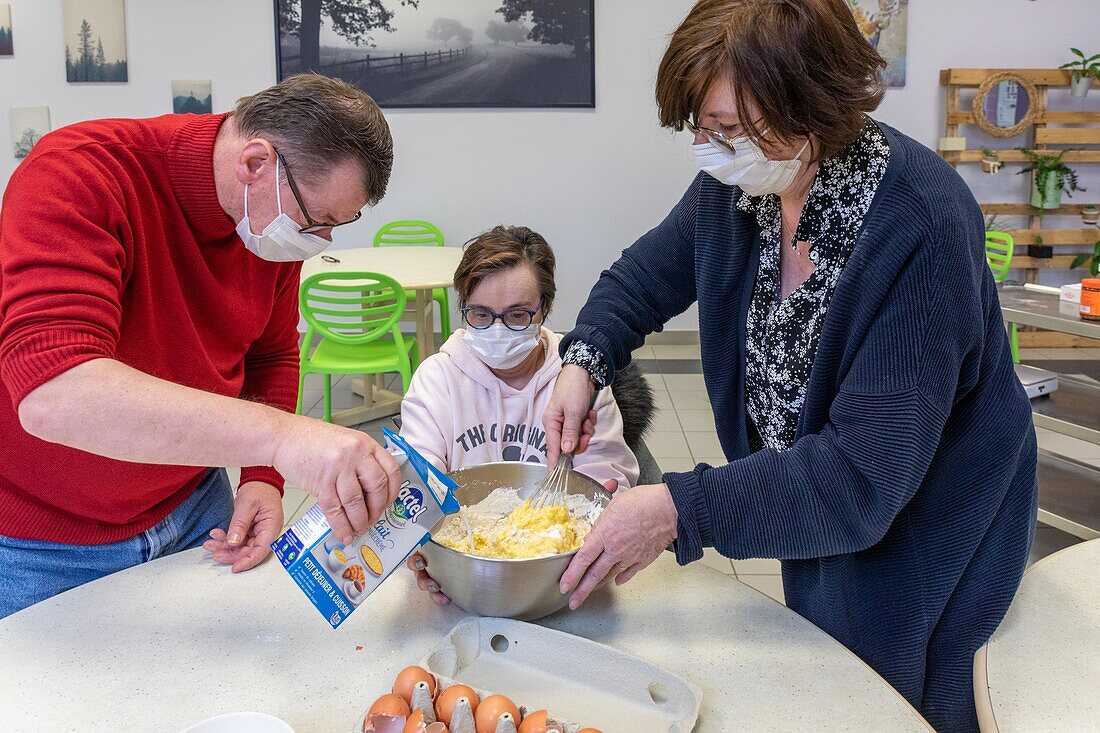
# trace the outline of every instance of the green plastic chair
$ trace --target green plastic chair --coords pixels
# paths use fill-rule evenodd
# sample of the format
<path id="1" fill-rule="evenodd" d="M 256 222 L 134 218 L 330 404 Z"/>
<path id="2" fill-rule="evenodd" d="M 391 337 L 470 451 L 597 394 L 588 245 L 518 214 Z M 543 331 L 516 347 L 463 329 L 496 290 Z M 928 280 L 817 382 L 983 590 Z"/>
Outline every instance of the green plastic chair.
<path id="1" fill-rule="evenodd" d="M 1006 279 L 1011 269 L 1014 247 L 1014 240 L 1012 236 L 1004 232 L 998 231 L 986 231 L 985 253 L 987 261 L 996 282 L 1001 282 Z M 1010 349 L 1014 363 L 1019 363 L 1019 352 L 1017 330 L 1017 324 L 1009 323 Z"/>
<path id="2" fill-rule="evenodd" d="M 300 312 L 307 324 L 300 360 L 299 394 L 296 412 L 301 415 L 305 376 L 309 374 L 321 374 L 324 378 L 324 421 L 332 422 L 331 374 L 362 374 L 369 375 L 396 372 L 401 375 L 404 389 L 408 390 L 413 370 L 418 362 L 415 339 L 405 338 L 398 327 L 407 303 L 406 293 L 397 281 L 385 275 L 366 272 L 332 272 L 313 275 L 301 284 L 299 295 Z M 316 335 L 322 337 L 316 347 L 311 347 Z"/>
<path id="3" fill-rule="evenodd" d="M 432 223 L 421 220 L 397 220 L 386 224 L 375 234 L 373 247 L 390 246 L 445 246 L 444 237 L 440 229 Z M 446 288 L 434 288 L 432 295 L 433 301 L 439 306 L 441 334 L 445 341 L 450 335 L 451 331 L 449 300 Z M 415 291 L 407 291 L 406 295 L 409 300 L 415 300 Z"/>

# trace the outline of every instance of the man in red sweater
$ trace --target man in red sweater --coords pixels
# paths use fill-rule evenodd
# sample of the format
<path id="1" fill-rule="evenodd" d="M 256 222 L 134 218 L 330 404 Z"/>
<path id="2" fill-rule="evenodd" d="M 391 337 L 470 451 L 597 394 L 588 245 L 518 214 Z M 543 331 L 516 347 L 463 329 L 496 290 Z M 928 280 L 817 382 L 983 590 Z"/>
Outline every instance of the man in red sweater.
<path id="1" fill-rule="evenodd" d="M 0 210 L 0 558 L 0 616 L 138 562 L 205 543 L 216 559 L 244 571 L 261 561 L 284 522 L 280 499 L 284 478 L 315 495 L 338 535 L 346 539 L 368 527 L 397 495 L 399 470 L 385 450 L 363 433 L 295 415 L 298 364 L 297 295 L 301 262 L 330 243 L 332 227 L 351 222 L 383 196 L 392 167 L 392 141 L 385 119 L 372 99 L 349 85 L 317 75 L 299 75 L 241 101 L 229 115 L 174 115 L 142 120 L 98 120 L 65 127 L 43 138 L 10 178 Z M 223 466 L 242 466 L 240 486 L 233 497 Z"/>

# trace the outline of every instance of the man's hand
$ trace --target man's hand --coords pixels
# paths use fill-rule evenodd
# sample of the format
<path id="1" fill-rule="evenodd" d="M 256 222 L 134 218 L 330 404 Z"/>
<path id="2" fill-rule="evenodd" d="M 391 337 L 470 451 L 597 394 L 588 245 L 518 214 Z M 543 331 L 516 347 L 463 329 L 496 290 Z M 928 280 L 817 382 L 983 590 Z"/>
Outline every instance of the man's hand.
<path id="1" fill-rule="evenodd" d="M 589 411 L 595 389 L 589 374 L 582 368 L 572 364 L 565 364 L 557 379 L 551 399 L 544 412 L 543 419 L 547 444 L 547 465 L 554 466 L 561 451 L 583 453 L 595 431 L 596 411 Z"/>
<path id="2" fill-rule="evenodd" d="M 233 573 L 249 570 L 259 564 L 270 553 L 270 545 L 276 538 L 283 527 L 284 519 L 281 495 L 275 487 L 262 482 L 250 482 L 240 486 L 235 499 L 233 515 L 227 532 L 219 528 L 212 530 L 209 538 L 202 547 L 210 553 L 215 561 L 224 564 L 231 564 Z"/>
<path id="3" fill-rule="evenodd" d="M 641 486 L 618 493 L 602 513 L 561 578 L 560 590 L 564 595 L 575 589 L 569 603 L 571 609 L 577 609 L 593 590 L 607 579 L 614 578 L 618 585 L 622 585 L 655 560 L 676 538 L 678 514 L 666 484 Z"/>
<path id="4" fill-rule="evenodd" d="M 315 496 L 336 536 L 344 543 L 351 543 L 355 536 L 365 531 L 379 519 L 386 508 L 396 500 L 400 485 L 400 470 L 394 458 L 377 442 L 363 432 L 299 416 L 289 416 L 288 427 L 274 452 L 272 464 L 289 482 Z"/>

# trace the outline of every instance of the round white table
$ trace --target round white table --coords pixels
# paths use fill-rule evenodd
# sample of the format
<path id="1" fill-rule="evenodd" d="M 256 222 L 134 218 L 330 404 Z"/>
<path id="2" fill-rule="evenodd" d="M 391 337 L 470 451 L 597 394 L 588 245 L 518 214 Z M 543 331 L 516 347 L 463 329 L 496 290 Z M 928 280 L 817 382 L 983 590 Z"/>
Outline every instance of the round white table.
<path id="1" fill-rule="evenodd" d="M 404 289 L 415 291 L 415 302 L 410 304 L 415 320 L 416 338 L 421 361 L 435 352 L 432 290 L 436 288 L 453 286 L 454 275 L 463 253 L 462 248 L 430 246 L 391 246 L 340 249 L 328 250 L 320 256 L 305 261 L 301 271 L 302 281 L 313 275 L 324 272 L 373 272 L 388 275 L 401 284 Z M 399 411 L 401 396 L 363 379 L 353 381 L 353 392 L 364 396 L 364 404 L 333 414 L 333 422 L 345 426 L 358 425 Z"/>
<path id="2" fill-rule="evenodd" d="M 211 716 L 232 711 L 261 711 L 285 719 L 297 733 L 351 733 L 359 717 L 404 666 L 419 661 L 464 615 L 459 609 L 438 607 L 416 589 L 410 572 L 396 572 L 340 629 L 332 631 L 282 569 L 270 560 L 253 571 L 235 576 L 196 549 L 139 566 L 57 596 L 0 621 L 0 727 L 7 733 L 48 731 L 173 732 Z M 667 554 L 625 586 L 600 590 L 579 612 L 564 612 L 545 620 L 545 625 L 607 644 L 655 663 L 700 685 L 704 696 L 697 731 L 930 731 L 926 723 L 896 692 L 846 648 L 779 603 L 699 563 L 680 569 Z"/>
<path id="3" fill-rule="evenodd" d="M 986 732 L 1081 731 L 1100 729 L 1100 578 L 1096 575 L 1100 560 L 1100 540 L 1091 540 L 1050 555 L 1029 568 L 1005 617 L 986 645 L 975 655 L 975 694 L 981 730 Z"/>

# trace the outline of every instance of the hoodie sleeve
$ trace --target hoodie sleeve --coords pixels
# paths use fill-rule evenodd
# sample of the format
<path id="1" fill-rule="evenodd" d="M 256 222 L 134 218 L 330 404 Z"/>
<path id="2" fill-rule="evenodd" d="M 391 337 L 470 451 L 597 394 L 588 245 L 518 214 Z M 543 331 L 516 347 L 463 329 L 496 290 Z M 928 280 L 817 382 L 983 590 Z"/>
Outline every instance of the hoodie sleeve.
<path id="1" fill-rule="evenodd" d="M 573 467 L 580 472 L 602 483 L 609 479 L 615 479 L 620 489 L 633 487 L 638 481 L 640 469 L 637 459 L 626 443 L 623 436 L 623 421 L 618 407 L 610 388 L 604 388 L 598 397 L 595 409 L 597 413 L 596 430 L 585 452 L 576 456 Z"/>
<path id="2" fill-rule="evenodd" d="M 442 357 L 436 356 L 425 360 L 414 373 L 409 389 L 402 402 L 401 411 L 401 436 L 437 468 L 444 472 L 450 471 L 449 454 L 454 441 L 451 414 L 451 399 L 444 374 L 437 361 Z"/>

